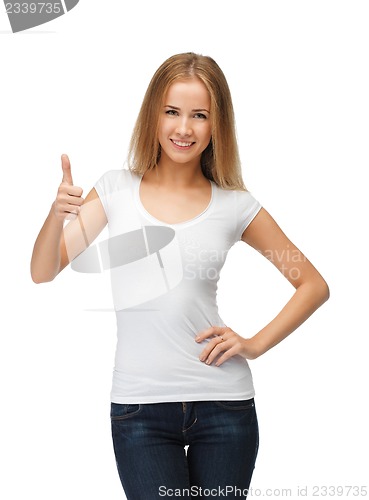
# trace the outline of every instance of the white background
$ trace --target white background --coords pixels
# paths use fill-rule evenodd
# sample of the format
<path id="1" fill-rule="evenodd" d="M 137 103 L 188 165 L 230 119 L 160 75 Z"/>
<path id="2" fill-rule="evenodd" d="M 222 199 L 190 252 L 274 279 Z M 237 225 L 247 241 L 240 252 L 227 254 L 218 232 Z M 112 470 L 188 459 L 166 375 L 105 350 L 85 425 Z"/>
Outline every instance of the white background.
<path id="1" fill-rule="evenodd" d="M 261 436 L 260 449 L 252 484 L 258 498 L 267 498 L 266 488 L 276 489 L 274 496 L 284 496 L 280 489 L 290 489 L 294 499 L 305 486 L 311 499 L 314 486 L 368 486 L 368 384 L 367 339 L 368 332 L 367 187 L 363 175 L 368 168 L 369 96 L 369 4 L 358 0 L 262 1 L 134 1 L 82 0 L 68 15 L 24 33 L 12 34 L 4 9 L 0 9 L 1 98 L 0 129 L 2 230 L 1 241 L 1 320 L 0 355 L 1 405 L 0 446 L 1 470 L 0 497 L 6 500 L 124 499 L 114 462 L 110 433 L 109 397 L 115 345 L 115 323 L 106 276 L 83 276 L 66 269 L 53 283 L 36 285 L 30 280 L 29 265 L 33 244 L 61 180 L 60 154 L 70 154 L 74 182 L 87 192 L 106 170 L 123 168 L 129 139 L 145 90 L 154 71 L 168 57 L 178 52 L 193 51 L 212 56 L 224 70 L 233 95 L 245 184 L 324 276 L 331 288 L 331 299 L 288 339 L 252 363 Z M 274 317 L 294 291 L 272 265 L 241 242 L 231 249 L 219 284 L 219 311 L 225 322 L 244 336 L 252 335 Z"/>

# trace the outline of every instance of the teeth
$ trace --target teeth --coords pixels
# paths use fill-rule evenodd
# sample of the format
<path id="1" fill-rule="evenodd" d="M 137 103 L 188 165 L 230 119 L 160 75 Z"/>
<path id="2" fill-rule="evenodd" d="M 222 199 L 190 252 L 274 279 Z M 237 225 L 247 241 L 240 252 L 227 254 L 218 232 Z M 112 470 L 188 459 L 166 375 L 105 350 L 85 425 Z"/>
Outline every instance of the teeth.
<path id="1" fill-rule="evenodd" d="M 173 139 L 173 143 L 181 147 L 187 147 L 192 145 L 192 142 L 186 142 L 174 141 Z"/>

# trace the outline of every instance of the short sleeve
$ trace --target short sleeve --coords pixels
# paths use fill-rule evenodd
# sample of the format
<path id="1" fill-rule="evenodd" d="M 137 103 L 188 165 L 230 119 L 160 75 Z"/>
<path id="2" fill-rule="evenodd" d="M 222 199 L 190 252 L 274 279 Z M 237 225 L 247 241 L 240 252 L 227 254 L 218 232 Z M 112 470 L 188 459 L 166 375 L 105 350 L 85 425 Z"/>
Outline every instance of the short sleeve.
<path id="1" fill-rule="evenodd" d="M 235 232 L 235 241 L 239 241 L 241 239 L 242 235 L 245 230 L 255 217 L 258 213 L 262 207 L 259 201 L 248 191 L 239 191 L 235 191 L 236 195 L 235 210 L 236 210 L 235 225 L 236 223 Z"/>
<path id="2" fill-rule="evenodd" d="M 99 197 L 105 211 L 106 215 L 109 221 L 109 208 L 111 200 L 112 194 L 118 189 L 119 181 L 122 174 L 122 170 L 111 170 L 104 173 L 98 180 L 95 184 L 94 187 Z"/>

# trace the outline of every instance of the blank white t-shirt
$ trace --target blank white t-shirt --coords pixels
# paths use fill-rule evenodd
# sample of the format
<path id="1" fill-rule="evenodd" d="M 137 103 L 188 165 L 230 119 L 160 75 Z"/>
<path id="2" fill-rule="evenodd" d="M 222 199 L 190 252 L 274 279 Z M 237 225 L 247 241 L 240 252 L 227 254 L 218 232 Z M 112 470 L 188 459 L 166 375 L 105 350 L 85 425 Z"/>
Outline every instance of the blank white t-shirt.
<path id="1" fill-rule="evenodd" d="M 209 366 L 198 359 L 208 340 L 198 343 L 194 340 L 198 333 L 211 326 L 226 326 L 219 315 L 216 296 L 218 279 L 228 251 L 241 237 L 243 232 L 262 207 L 249 191 L 224 190 L 211 181 L 212 197 L 208 207 L 193 219 L 177 224 L 168 224 L 160 221 L 147 212 L 140 200 L 139 188 L 142 177 L 126 169 L 107 171 L 95 185 L 108 219 L 109 237 L 108 252 L 110 261 L 104 267 L 110 268 L 113 298 L 117 321 L 117 344 L 111 396 L 111 401 L 117 403 L 147 403 L 210 400 L 231 400 L 250 399 L 255 395 L 252 377 L 247 360 L 237 355 L 217 367 L 213 364 Z"/>

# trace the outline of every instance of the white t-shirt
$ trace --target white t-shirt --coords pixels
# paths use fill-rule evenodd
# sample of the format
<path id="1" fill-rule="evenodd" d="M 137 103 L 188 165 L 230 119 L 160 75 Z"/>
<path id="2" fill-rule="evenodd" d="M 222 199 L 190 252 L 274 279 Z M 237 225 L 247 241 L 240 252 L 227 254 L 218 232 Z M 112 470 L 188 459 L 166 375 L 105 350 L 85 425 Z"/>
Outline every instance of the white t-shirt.
<path id="1" fill-rule="evenodd" d="M 212 182 L 212 196 L 208 207 L 193 219 L 178 224 L 169 224 L 159 221 L 148 213 L 140 201 L 139 188 L 142 177 L 127 169 L 107 171 L 95 185 L 108 219 L 109 237 L 103 257 L 103 268 L 110 268 L 113 298 L 117 321 L 117 343 L 111 401 L 117 403 L 148 403 L 203 400 L 232 400 L 249 399 L 254 396 L 253 380 L 247 360 L 237 355 L 217 367 L 213 364 L 209 366 L 198 359 L 208 340 L 196 344 L 194 339 L 199 332 L 211 326 L 226 326 L 219 315 L 216 297 L 219 275 L 229 249 L 240 239 L 243 232 L 259 211 L 262 205 L 248 192 L 222 189 Z"/>

